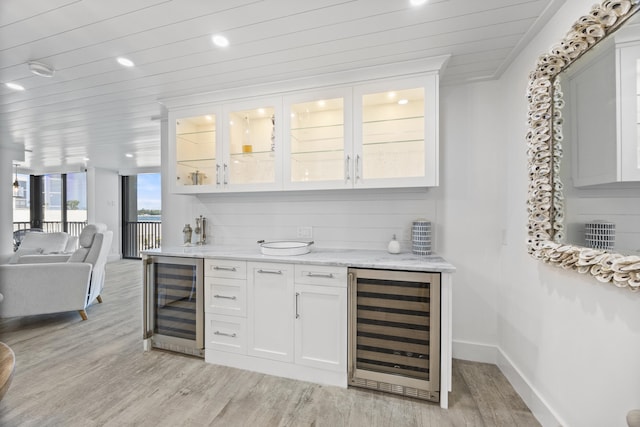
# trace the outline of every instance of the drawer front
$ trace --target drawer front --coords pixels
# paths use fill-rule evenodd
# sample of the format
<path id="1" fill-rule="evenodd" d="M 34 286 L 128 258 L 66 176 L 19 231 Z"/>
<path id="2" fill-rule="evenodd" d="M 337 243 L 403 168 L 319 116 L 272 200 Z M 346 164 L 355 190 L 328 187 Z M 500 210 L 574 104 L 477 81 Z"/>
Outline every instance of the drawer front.
<path id="1" fill-rule="evenodd" d="M 347 268 L 345 267 L 325 266 L 315 265 L 295 264 L 295 283 L 306 284 L 321 285 L 337 287 L 347 287 Z"/>
<path id="2" fill-rule="evenodd" d="M 207 259 L 206 259 L 205 258 L 204 271 L 205 277 L 231 278 L 236 279 L 246 279 L 246 261 L 238 260 Z"/>
<path id="3" fill-rule="evenodd" d="M 246 317 L 246 309 L 247 305 L 246 294 L 246 280 L 205 277 L 204 283 L 205 285 L 205 300 L 204 309 L 206 313 L 210 313 Z"/>
<path id="4" fill-rule="evenodd" d="M 246 319 L 242 318 L 205 313 L 205 349 L 210 349 L 223 351 L 242 354 L 246 354 L 247 348 Z"/>

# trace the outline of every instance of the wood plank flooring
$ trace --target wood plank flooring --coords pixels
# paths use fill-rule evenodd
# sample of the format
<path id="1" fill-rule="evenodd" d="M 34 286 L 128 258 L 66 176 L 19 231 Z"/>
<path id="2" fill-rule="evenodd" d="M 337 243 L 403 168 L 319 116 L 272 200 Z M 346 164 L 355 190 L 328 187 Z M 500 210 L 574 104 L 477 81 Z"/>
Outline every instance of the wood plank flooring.
<path id="1" fill-rule="evenodd" d="M 436 404 L 356 388 L 344 389 L 285 379 L 247 371 L 207 364 L 203 360 L 159 351 L 144 352 L 142 348 L 142 271 L 140 261 L 124 260 L 108 264 L 103 302 L 87 308 L 89 319 L 83 322 L 77 312 L 0 320 L 0 340 L 10 345 L 16 354 L 16 369 L 13 383 L 0 404 L 0 427 L 93 426 L 331 426 L 405 426 L 428 427 L 463 426 L 536 426 L 540 425 L 495 365 L 453 360 L 453 391 L 449 397 L 450 408 L 444 411 Z"/>

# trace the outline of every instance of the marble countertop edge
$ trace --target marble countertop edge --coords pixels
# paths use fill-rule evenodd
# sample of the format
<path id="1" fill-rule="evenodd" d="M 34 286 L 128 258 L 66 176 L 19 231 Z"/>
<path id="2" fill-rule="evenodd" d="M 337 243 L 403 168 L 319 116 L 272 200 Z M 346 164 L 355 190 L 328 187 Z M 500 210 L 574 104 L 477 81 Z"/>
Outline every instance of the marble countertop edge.
<path id="1" fill-rule="evenodd" d="M 258 247 L 244 247 L 221 245 L 207 245 L 203 246 L 176 246 L 142 251 L 143 254 L 159 256 L 174 256 L 198 258 L 239 259 L 255 262 L 274 262 L 353 267 L 432 272 L 452 273 L 456 270 L 454 266 L 438 255 L 421 256 L 406 252 L 394 254 L 379 250 L 351 249 L 330 249 L 313 247 L 310 253 L 302 255 L 265 255 L 261 253 Z"/>

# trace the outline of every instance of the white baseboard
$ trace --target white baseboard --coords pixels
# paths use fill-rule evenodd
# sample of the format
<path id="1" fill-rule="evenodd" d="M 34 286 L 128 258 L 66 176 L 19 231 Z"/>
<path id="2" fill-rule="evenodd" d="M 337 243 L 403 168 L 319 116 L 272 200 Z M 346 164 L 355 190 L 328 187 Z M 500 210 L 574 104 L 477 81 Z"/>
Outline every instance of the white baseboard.
<path id="1" fill-rule="evenodd" d="M 498 346 L 462 341 L 453 340 L 453 358 L 484 363 L 489 363 L 497 365 L 514 389 L 521 397 L 538 421 L 545 427 L 550 427 L 567 426 L 531 384 L 509 358 Z"/>

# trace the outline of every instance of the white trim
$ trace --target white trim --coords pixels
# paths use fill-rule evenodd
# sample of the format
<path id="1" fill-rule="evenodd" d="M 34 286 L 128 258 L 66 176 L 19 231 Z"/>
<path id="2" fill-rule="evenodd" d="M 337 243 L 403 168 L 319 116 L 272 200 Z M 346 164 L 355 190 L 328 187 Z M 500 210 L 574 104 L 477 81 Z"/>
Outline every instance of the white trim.
<path id="1" fill-rule="evenodd" d="M 498 357 L 498 347 L 494 345 L 485 344 L 465 341 L 453 340 L 453 358 L 458 359 L 477 362 L 494 364 L 497 365 Z"/>
<path id="2" fill-rule="evenodd" d="M 455 340 L 453 343 L 453 358 L 497 365 L 514 389 L 523 400 L 537 420 L 544 426 L 568 426 L 550 406 L 539 392 L 532 386 L 530 382 L 514 364 L 508 356 L 498 346 L 494 345 Z"/>
<path id="3" fill-rule="evenodd" d="M 544 426 L 554 427 L 561 426 L 567 426 L 568 424 L 562 420 L 560 416 L 554 411 L 544 398 L 513 363 L 509 357 L 499 348 L 497 348 L 497 354 L 498 358 L 497 365 L 507 379 L 529 408 L 538 421 Z"/>

